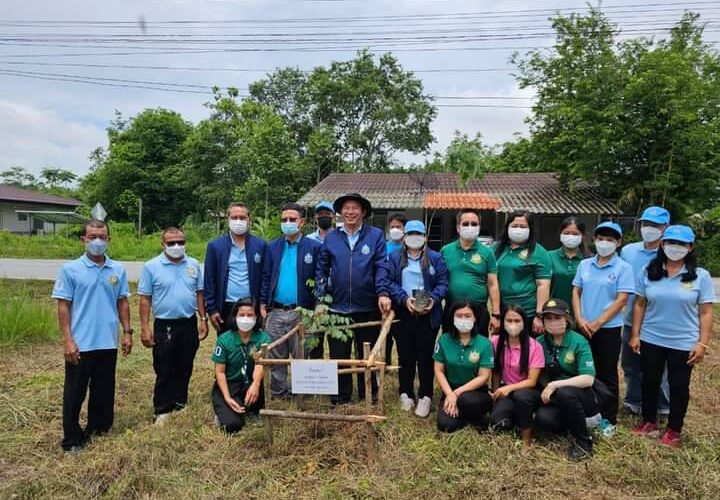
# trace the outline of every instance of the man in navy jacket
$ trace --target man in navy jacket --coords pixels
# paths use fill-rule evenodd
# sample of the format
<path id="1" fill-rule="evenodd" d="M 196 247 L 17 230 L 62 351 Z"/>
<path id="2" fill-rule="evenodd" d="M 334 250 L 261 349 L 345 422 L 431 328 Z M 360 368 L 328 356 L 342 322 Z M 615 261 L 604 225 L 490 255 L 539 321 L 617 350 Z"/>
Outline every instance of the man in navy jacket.
<path id="1" fill-rule="evenodd" d="M 232 305 L 239 300 L 250 298 L 257 304 L 259 300 L 263 266 L 266 244 L 264 240 L 249 233 L 251 221 L 249 207 L 243 203 L 233 202 L 227 209 L 229 233 L 222 235 L 208 243 L 204 266 L 204 286 L 206 310 L 216 331 L 221 333 L 231 328 L 234 320 L 231 316 Z"/>
<path id="2" fill-rule="evenodd" d="M 349 317 L 355 323 L 376 321 L 391 309 L 388 284 L 385 239 L 383 231 L 362 221 L 372 213 L 370 202 L 359 194 L 353 193 L 339 197 L 334 203 L 334 209 L 342 215 L 344 223 L 341 228 L 327 234 L 321 250 L 316 271 L 317 294 L 321 298 L 326 294 L 333 297 L 329 307 L 332 313 Z M 362 358 L 364 341 L 374 344 L 379 335 L 379 326 L 353 330 L 356 358 Z M 346 359 L 350 357 L 352 346 L 350 342 L 329 338 L 330 359 Z M 352 379 L 350 375 L 339 375 L 339 395 L 330 399 L 335 403 L 348 403 L 352 394 Z M 362 374 L 358 374 L 358 395 L 361 400 L 366 396 Z M 377 384 L 374 377 L 372 383 L 373 398 L 377 393 Z"/>
<path id="3" fill-rule="evenodd" d="M 272 241 L 267 245 L 264 261 L 263 276 L 260 297 L 260 307 L 261 315 L 265 320 L 265 330 L 274 341 L 296 326 L 301 319 L 296 307 L 312 309 L 316 306 L 312 283 L 315 278 L 315 267 L 321 246 L 319 242 L 303 236 L 302 229 L 305 223 L 305 209 L 298 204 L 289 203 L 283 206 L 281 213 L 281 229 L 284 235 Z M 287 366 L 274 366 L 272 370 L 271 385 L 273 397 L 285 397 L 291 394 L 287 378 Z M 305 347 L 299 344 L 297 335 L 269 352 L 271 357 L 285 359 L 292 353 L 294 359 L 300 357 L 300 350 Z"/>

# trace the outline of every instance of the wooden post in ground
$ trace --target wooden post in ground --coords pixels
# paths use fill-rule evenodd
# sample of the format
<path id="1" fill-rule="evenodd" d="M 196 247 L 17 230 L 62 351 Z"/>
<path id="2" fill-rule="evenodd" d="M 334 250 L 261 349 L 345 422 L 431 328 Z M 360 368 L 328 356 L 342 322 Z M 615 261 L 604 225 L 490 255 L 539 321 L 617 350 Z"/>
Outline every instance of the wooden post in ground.
<path id="1" fill-rule="evenodd" d="M 384 395 L 385 375 L 386 367 L 383 363 L 380 367 L 379 375 L 379 379 L 378 386 L 379 384 L 378 395 L 378 414 L 384 415 L 385 408 L 384 407 Z"/>
<path id="2" fill-rule="evenodd" d="M 305 360 L 305 327 L 301 319 L 299 324 L 297 328 L 298 352 L 298 359 Z M 300 409 L 304 409 L 305 397 L 301 394 L 296 396 L 296 400 L 297 404 Z"/>
<path id="3" fill-rule="evenodd" d="M 263 365 L 263 382 L 265 401 L 265 406 L 267 407 L 271 400 L 272 395 L 271 390 L 271 365 Z M 271 416 L 266 416 L 266 431 L 269 442 L 271 446 L 273 442 L 273 424 Z M 269 355 L 269 351 L 267 343 L 261 346 L 261 355 L 263 359 L 268 359 Z"/>
<path id="4" fill-rule="evenodd" d="M 371 421 L 366 423 L 367 441 L 366 445 L 367 451 L 367 456 L 368 464 L 377 460 L 377 443 L 374 425 Z M 372 376 L 373 378 L 372 366 L 368 363 L 365 368 L 365 402 L 366 414 L 369 415 L 372 413 Z M 363 360 L 369 360 L 370 356 L 371 348 L 369 341 L 368 342 L 363 343 Z"/>

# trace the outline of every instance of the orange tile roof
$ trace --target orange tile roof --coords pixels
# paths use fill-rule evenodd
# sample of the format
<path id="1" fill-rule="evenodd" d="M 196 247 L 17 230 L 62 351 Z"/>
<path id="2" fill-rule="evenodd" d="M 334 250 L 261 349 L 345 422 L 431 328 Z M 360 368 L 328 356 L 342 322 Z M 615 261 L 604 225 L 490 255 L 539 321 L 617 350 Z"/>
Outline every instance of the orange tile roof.
<path id="1" fill-rule="evenodd" d="M 423 204 L 425 209 L 458 209 L 469 208 L 481 210 L 497 210 L 502 204 L 500 199 L 491 197 L 485 193 L 469 192 L 450 192 L 435 191 L 426 194 Z"/>

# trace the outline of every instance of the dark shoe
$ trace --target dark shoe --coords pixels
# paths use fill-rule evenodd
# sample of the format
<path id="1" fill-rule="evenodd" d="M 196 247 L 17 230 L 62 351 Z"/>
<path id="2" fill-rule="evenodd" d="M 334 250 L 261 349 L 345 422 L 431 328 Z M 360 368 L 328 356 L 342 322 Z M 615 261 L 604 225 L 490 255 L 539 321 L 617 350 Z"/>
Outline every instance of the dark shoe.
<path id="1" fill-rule="evenodd" d="M 592 440 L 577 440 L 572 443 L 569 448 L 567 454 L 567 459 L 573 462 L 578 462 L 591 457 L 593 453 L 593 449 Z"/>
<path id="2" fill-rule="evenodd" d="M 85 446 L 75 445 L 67 448 L 63 450 L 66 455 L 75 455 L 81 452 L 84 447 Z"/>

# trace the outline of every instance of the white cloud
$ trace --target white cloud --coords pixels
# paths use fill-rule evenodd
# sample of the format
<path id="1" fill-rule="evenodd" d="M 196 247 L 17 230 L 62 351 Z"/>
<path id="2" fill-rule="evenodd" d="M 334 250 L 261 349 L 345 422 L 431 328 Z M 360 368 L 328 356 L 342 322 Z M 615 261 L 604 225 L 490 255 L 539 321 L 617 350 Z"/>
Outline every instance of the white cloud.
<path id="1" fill-rule="evenodd" d="M 52 110 L 38 108 L 28 104 L 0 100 L 0 135 L 3 145 L 0 149 L 0 168 L 5 169 L 11 166 L 23 166 L 36 175 L 44 166 L 57 166 L 83 174 L 88 171 L 89 163 L 87 158 L 92 149 L 106 144 L 106 135 L 104 129 L 64 117 Z"/>

